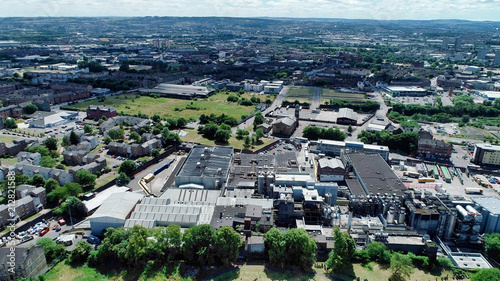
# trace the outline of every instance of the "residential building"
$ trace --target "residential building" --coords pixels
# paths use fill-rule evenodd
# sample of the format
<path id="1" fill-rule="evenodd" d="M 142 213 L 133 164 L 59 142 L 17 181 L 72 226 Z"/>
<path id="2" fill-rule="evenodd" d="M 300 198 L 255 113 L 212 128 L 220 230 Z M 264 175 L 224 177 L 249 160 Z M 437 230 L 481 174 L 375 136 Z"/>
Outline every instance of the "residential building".
<path id="1" fill-rule="evenodd" d="M 420 139 L 418 142 L 418 154 L 428 159 L 449 159 L 451 156 L 453 145 L 440 140 L 430 139 Z"/>
<path id="2" fill-rule="evenodd" d="M 118 115 L 115 108 L 111 107 L 99 106 L 90 105 L 87 109 L 86 111 L 87 115 L 87 118 L 96 120 L 101 119 L 103 115 L 104 116 L 109 119 L 110 118 L 116 117 Z"/>
<path id="3" fill-rule="evenodd" d="M 476 143 L 475 146 L 473 156 L 471 160 L 474 163 L 478 165 L 495 166 L 500 166 L 500 146 L 496 145 L 492 145 L 487 143 Z"/>
<path id="4" fill-rule="evenodd" d="M 0 248 L 0 280 L 11 281 L 17 280 L 22 277 L 35 279 L 46 271 L 47 263 L 43 247 L 34 245 L 27 247 L 15 247 L 15 258 L 14 273 L 9 271 L 10 267 L 9 263 L 10 259 L 10 247 L 4 247 Z"/>

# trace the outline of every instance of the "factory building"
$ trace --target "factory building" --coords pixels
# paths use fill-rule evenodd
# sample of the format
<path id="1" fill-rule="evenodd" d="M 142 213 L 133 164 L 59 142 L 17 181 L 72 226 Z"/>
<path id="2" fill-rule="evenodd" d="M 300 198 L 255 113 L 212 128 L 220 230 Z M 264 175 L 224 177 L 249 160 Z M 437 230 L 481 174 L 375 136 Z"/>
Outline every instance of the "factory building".
<path id="1" fill-rule="evenodd" d="M 341 155 L 341 159 L 348 169 L 353 171 L 357 179 L 364 191 L 366 195 L 385 194 L 394 194 L 398 196 L 402 195 L 406 188 L 397 175 L 395 174 L 387 163 L 379 154 L 358 153 L 345 153 Z"/>
<path id="2" fill-rule="evenodd" d="M 500 233 L 500 199 L 495 197 L 476 197 L 472 198 L 475 204 L 474 210 L 481 214 L 482 220 L 480 223 L 480 233 Z"/>
<path id="3" fill-rule="evenodd" d="M 215 147 L 195 146 L 191 151 L 175 177 L 175 186 L 178 188 L 190 188 L 213 189 L 219 189 L 225 185 L 227 181 L 230 166 L 233 161 L 234 153 L 233 147 Z"/>
<path id="4" fill-rule="evenodd" d="M 344 142 L 340 141 L 325 140 L 321 139 L 317 142 L 316 150 L 320 153 L 323 153 L 330 156 L 340 156 L 342 150 L 346 151 L 350 153 L 357 152 L 376 153 L 380 155 L 384 160 L 388 161 L 389 157 L 389 149 L 387 146 L 375 145 L 364 144 L 360 142 L 348 141 Z"/>

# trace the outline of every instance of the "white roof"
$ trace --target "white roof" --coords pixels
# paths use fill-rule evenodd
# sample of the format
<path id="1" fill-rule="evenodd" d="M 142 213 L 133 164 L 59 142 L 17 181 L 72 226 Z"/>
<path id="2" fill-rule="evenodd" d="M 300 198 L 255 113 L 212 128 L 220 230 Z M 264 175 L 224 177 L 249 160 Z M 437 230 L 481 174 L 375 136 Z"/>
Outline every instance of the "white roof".
<path id="1" fill-rule="evenodd" d="M 97 218 L 106 217 L 110 217 L 124 220 L 131 211 L 136 205 L 138 201 L 144 198 L 144 195 L 138 193 L 126 192 L 121 193 L 115 193 L 109 196 L 90 218 L 91 220 Z"/>
<path id="2" fill-rule="evenodd" d="M 244 198 L 219 197 L 217 201 L 217 206 L 226 206 L 247 205 L 256 205 L 260 206 L 264 209 L 272 209 L 273 207 L 273 200 L 269 199 Z"/>
<path id="3" fill-rule="evenodd" d="M 322 158 L 318 160 L 319 166 L 322 168 L 326 167 L 335 168 L 340 168 L 344 169 L 344 166 L 341 160 L 336 158 L 332 158 L 330 159 L 326 158 Z"/>
<path id="4" fill-rule="evenodd" d="M 111 194 L 116 193 L 121 193 L 125 192 L 130 189 L 129 188 L 125 186 L 121 186 L 121 187 L 115 185 L 103 191 L 98 193 L 95 197 L 90 200 L 87 201 L 83 201 L 83 204 L 86 206 L 88 211 L 91 211 L 99 207 Z"/>

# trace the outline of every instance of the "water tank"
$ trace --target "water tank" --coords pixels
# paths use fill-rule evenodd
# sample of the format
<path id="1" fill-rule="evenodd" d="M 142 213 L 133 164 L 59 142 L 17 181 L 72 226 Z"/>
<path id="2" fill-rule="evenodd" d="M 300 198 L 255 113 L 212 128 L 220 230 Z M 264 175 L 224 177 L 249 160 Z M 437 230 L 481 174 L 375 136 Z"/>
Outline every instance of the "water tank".
<path id="1" fill-rule="evenodd" d="M 456 207 L 459 214 L 463 221 L 468 222 L 472 220 L 472 218 L 468 213 L 462 206 L 458 205 Z"/>
<path id="2" fill-rule="evenodd" d="M 470 240 L 474 241 L 478 240 L 478 235 L 477 234 L 473 234 L 471 235 L 470 236 Z"/>
<path id="3" fill-rule="evenodd" d="M 392 207 L 390 207 L 387 215 L 387 223 L 389 224 L 393 224 L 395 219 L 396 212 L 394 208 Z"/>
<path id="4" fill-rule="evenodd" d="M 497 214 L 490 213 L 488 219 L 486 223 L 486 227 L 484 231 L 486 233 L 491 233 L 496 232 L 497 226 L 499 219 L 499 215 Z"/>
<path id="5" fill-rule="evenodd" d="M 476 233 L 478 233 L 480 230 L 481 226 L 478 224 L 472 226 L 472 231 Z"/>
<path id="6" fill-rule="evenodd" d="M 476 223 L 481 223 L 483 219 L 482 214 L 477 211 L 476 209 L 469 205 L 467 205 L 466 208 L 466 210 L 473 214 L 475 214 L 474 217 L 474 219 Z"/>
<path id="7" fill-rule="evenodd" d="M 400 224 L 404 224 L 405 222 L 406 213 L 405 212 L 402 208 L 399 213 L 398 219 L 398 223 Z"/>
<path id="8" fill-rule="evenodd" d="M 263 194 L 264 192 L 264 176 L 261 172 L 258 176 L 258 192 L 259 194 Z"/>
<path id="9" fill-rule="evenodd" d="M 468 232 L 470 229 L 470 225 L 466 224 L 461 224 L 460 227 L 460 232 Z"/>
<path id="10" fill-rule="evenodd" d="M 327 204 L 331 206 L 332 204 L 333 199 L 332 201 L 333 195 L 330 193 L 326 193 L 324 197 L 325 197 L 325 201 Z"/>
<path id="11" fill-rule="evenodd" d="M 456 210 L 452 210 L 451 214 L 448 217 L 447 226 L 445 234 L 445 239 L 447 240 L 451 238 L 454 232 L 454 228 L 455 228 L 457 214 Z"/>

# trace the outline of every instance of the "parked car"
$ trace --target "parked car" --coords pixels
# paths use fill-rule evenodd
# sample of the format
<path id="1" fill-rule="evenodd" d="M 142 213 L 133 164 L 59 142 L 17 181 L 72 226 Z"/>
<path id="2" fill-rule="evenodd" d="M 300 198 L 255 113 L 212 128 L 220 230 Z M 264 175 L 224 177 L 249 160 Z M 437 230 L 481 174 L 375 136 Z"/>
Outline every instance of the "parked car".
<path id="1" fill-rule="evenodd" d="M 46 227 L 39 232 L 39 236 L 43 236 L 47 233 L 48 233 L 50 229 L 49 227 Z"/>
<path id="2" fill-rule="evenodd" d="M 93 235 L 89 235 L 87 238 L 87 242 L 91 244 L 100 244 L 101 242 L 99 238 Z"/>
<path id="3" fill-rule="evenodd" d="M 58 222 L 61 226 L 66 224 L 65 220 L 62 218 L 58 218 L 57 220 Z"/>

